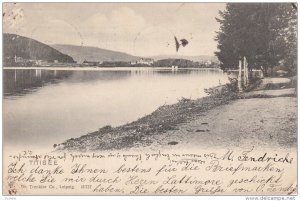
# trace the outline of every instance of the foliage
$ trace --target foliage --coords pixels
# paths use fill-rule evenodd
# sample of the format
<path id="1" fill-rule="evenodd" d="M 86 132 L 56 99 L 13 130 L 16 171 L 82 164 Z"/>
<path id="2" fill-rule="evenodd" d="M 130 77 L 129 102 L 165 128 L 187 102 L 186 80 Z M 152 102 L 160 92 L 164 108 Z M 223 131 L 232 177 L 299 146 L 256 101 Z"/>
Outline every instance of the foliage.
<path id="1" fill-rule="evenodd" d="M 164 59 L 156 61 L 154 65 L 158 67 L 169 67 L 173 66 L 186 67 L 193 67 L 195 65 L 193 61 L 188 60 L 184 59 Z"/>
<path id="2" fill-rule="evenodd" d="M 191 99 L 190 98 L 180 97 L 182 98 L 177 101 L 180 103 L 186 103 L 191 101 Z"/>
<path id="3" fill-rule="evenodd" d="M 154 62 L 154 66 L 159 67 L 169 67 L 176 66 L 186 68 L 190 67 L 201 68 L 214 68 L 218 67 L 217 63 L 211 62 L 211 64 L 207 64 L 199 62 L 195 62 L 190 60 L 184 59 L 176 59 L 171 58 L 167 59 L 164 59 L 158 60 Z"/>
<path id="4" fill-rule="evenodd" d="M 278 65 L 285 65 L 292 70 L 291 71 L 296 72 L 297 32 L 297 10 L 289 3 L 249 3 L 245 4 L 239 3 L 228 3 L 226 7 L 225 11 L 219 11 L 220 17 L 215 19 L 220 23 L 220 30 L 215 38 L 218 43 L 218 47 L 219 51 L 215 53 L 218 58 L 221 62 L 221 69 L 238 68 L 238 60 L 241 58 L 246 57 L 250 69 L 263 67 L 266 73 L 267 68 L 272 68 Z"/>
<path id="5" fill-rule="evenodd" d="M 219 98 L 222 98 L 235 99 L 239 97 L 239 93 L 237 79 L 233 78 L 228 78 L 230 82 L 225 85 L 220 86 L 207 89 L 204 89 L 205 93 L 206 93 L 211 96 Z"/>

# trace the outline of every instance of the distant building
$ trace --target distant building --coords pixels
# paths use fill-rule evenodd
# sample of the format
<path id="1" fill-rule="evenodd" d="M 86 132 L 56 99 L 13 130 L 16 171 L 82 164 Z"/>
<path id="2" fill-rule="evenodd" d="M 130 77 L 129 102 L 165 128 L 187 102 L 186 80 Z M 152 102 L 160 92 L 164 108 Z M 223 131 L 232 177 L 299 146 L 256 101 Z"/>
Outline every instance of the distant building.
<path id="1" fill-rule="evenodd" d="M 212 64 L 212 61 L 208 60 L 203 63 L 207 66 Z"/>
<path id="2" fill-rule="evenodd" d="M 18 57 L 15 55 L 14 59 L 15 63 L 23 63 L 25 61 L 22 57 Z"/>
<path id="3" fill-rule="evenodd" d="M 37 66 L 48 66 L 49 64 L 47 61 L 43 60 L 31 60 L 31 62 L 32 62 Z"/>
<path id="4" fill-rule="evenodd" d="M 84 60 L 84 62 L 82 64 L 86 66 L 99 66 L 97 65 L 102 64 L 102 62 L 96 61 L 90 61 Z"/>
<path id="5" fill-rule="evenodd" d="M 138 61 L 139 64 L 152 65 L 154 62 L 154 60 L 150 58 L 142 58 L 139 60 Z"/>
<path id="6" fill-rule="evenodd" d="M 154 60 L 150 58 L 141 58 L 135 61 L 131 61 L 131 65 L 139 65 L 137 64 L 144 65 L 148 65 L 149 66 L 154 64 Z"/>
<path id="7" fill-rule="evenodd" d="M 132 65 L 136 65 L 137 63 L 137 61 L 131 61 L 130 64 Z"/>

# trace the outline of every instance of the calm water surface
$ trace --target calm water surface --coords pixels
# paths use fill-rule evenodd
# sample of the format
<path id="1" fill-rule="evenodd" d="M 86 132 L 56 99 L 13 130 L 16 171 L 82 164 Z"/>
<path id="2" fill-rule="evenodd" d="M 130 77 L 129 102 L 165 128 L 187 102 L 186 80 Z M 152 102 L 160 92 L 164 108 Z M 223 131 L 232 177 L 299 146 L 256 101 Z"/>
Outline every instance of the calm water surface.
<path id="1" fill-rule="evenodd" d="M 226 75 L 219 71 L 215 70 L 179 70 L 175 71 L 169 70 L 140 69 L 93 71 L 85 71 L 77 70 L 73 71 L 57 70 L 32 70 L 8 69 L 3 71 L 4 94 L 3 107 L 3 129 L 4 143 L 18 147 L 47 147 L 51 148 L 54 143 L 59 143 L 69 138 L 74 138 L 96 130 L 103 126 L 107 125 L 118 126 L 136 120 L 141 117 L 152 112 L 160 106 L 164 104 L 170 104 L 178 102 L 182 97 L 195 99 L 206 95 L 203 89 L 226 83 L 228 80 Z"/>

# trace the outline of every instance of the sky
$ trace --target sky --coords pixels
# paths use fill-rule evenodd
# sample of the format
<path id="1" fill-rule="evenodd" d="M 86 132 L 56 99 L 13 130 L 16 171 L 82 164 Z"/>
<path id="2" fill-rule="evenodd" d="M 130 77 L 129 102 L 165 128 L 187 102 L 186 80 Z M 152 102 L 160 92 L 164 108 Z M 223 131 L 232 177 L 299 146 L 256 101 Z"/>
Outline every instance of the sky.
<path id="1" fill-rule="evenodd" d="M 169 55 L 179 54 L 187 56 L 208 55 L 213 55 L 217 48 L 217 43 L 214 39 L 219 28 L 219 25 L 215 19 L 218 15 L 218 10 L 225 10 L 225 3 L 3 3 L 3 32 L 8 33 L 13 33 L 32 38 L 49 45 L 54 44 L 65 44 L 91 46 L 123 52 L 138 56 Z M 188 45 L 180 48 L 178 52 L 176 52 L 174 36 L 180 39 L 184 38 L 189 41 Z"/>

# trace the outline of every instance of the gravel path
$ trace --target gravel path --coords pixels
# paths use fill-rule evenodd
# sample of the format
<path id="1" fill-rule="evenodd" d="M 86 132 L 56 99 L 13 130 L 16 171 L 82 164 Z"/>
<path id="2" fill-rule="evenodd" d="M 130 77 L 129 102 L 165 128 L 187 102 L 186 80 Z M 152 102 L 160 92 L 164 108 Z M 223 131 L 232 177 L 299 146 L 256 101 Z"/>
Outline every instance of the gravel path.
<path id="1" fill-rule="evenodd" d="M 237 100 L 227 105 L 219 106 L 209 111 L 203 116 L 199 116 L 197 119 L 179 126 L 179 130 L 169 131 L 165 134 L 155 136 L 156 140 L 151 147 L 154 149 L 162 148 L 161 149 L 169 148 L 173 149 L 188 148 L 207 148 L 218 147 L 222 148 L 233 147 L 238 147 L 242 148 L 254 146 L 257 148 L 268 148 L 272 147 L 289 148 L 295 147 L 297 142 L 297 118 L 296 114 L 297 108 L 297 99 L 294 97 L 278 97 L 276 98 L 263 98 L 243 99 Z M 178 144 L 170 146 L 168 142 L 178 142 Z"/>

